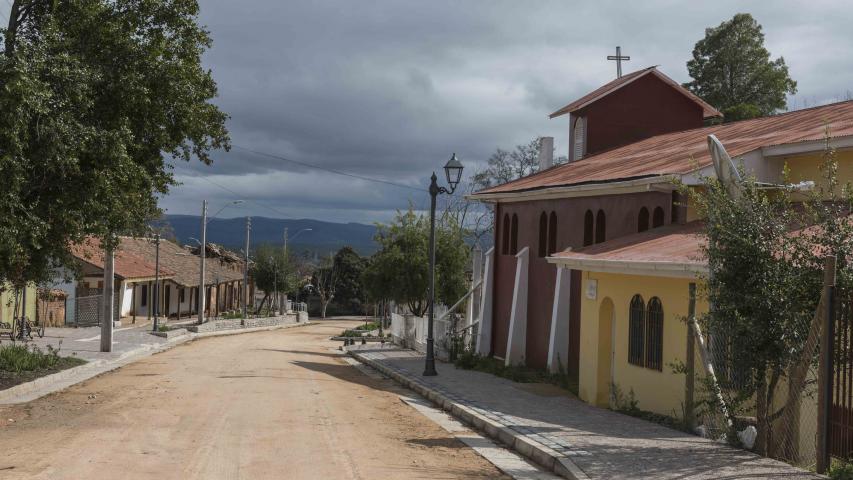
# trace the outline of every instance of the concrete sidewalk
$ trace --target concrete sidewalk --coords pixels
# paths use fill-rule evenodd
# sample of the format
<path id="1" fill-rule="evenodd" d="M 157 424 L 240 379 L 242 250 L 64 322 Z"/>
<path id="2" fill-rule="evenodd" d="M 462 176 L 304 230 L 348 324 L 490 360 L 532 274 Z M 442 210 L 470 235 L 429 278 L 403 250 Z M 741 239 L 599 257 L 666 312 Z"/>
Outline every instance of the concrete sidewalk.
<path id="1" fill-rule="evenodd" d="M 586 404 L 568 394 L 560 395 L 549 389 L 539 393 L 529 384 L 520 384 L 488 374 L 459 369 L 450 364 L 438 363 L 439 376 L 423 378 L 424 354 L 390 345 L 355 345 L 348 348 L 351 355 L 420 393 L 459 418 L 565 478 L 582 479 L 807 479 L 824 478 L 783 463 L 632 417 Z"/>

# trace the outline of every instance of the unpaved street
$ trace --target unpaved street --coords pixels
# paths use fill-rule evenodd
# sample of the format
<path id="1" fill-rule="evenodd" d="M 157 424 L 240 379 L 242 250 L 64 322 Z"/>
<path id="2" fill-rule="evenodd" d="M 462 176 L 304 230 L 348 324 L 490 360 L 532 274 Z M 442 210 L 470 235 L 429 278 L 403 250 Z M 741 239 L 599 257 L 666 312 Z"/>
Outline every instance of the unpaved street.
<path id="1" fill-rule="evenodd" d="M 301 328 L 210 338 L 189 343 L 25 405 L 0 408 L 0 478 L 8 479 L 152 479 L 316 479 L 503 478 L 496 468 L 397 397 L 404 391 L 390 381 L 370 378 L 344 362 L 327 338 L 356 323 L 336 319 Z"/>

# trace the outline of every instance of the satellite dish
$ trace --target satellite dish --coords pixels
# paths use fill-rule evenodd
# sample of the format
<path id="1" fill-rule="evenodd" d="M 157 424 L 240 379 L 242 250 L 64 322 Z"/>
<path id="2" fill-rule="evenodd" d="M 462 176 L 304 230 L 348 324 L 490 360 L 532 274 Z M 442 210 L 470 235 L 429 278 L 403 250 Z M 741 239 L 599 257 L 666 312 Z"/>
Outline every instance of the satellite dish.
<path id="1" fill-rule="evenodd" d="M 738 198 L 741 192 L 741 187 L 743 180 L 733 161 L 723 145 L 713 134 L 707 137 L 708 145 L 717 178 L 726 190 L 731 198 Z M 815 186 L 814 181 L 803 181 L 796 184 L 785 185 L 772 183 L 760 182 L 754 182 L 759 189 L 784 189 L 794 192 L 800 192 L 813 190 Z"/>
<path id="2" fill-rule="evenodd" d="M 717 178 L 732 198 L 737 198 L 740 194 L 740 186 L 742 179 L 730 156 L 720 141 L 712 134 L 707 137 L 708 145 Z"/>

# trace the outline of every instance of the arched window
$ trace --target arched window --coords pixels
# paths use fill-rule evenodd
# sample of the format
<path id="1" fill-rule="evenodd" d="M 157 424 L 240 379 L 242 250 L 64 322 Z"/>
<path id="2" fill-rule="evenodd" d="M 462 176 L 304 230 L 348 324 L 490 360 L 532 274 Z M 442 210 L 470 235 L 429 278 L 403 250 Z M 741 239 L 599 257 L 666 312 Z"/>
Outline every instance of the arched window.
<path id="1" fill-rule="evenodd" d="M 594 236 L 593 238 L 594 226 L 594 216 L 591 210 L 587 210 L 584 217 L 584 236 L 583 245 L 588 246 L 593 244 Z"/>
<path id="2" fill-rule="evenodd" d="M 629 363 L 639 366 L 644 366 L 644 344 L 645 322 L 645 307 L 644 302 L 641 296 L 638 294 L 633 296 L 630 304 L 629 313 L 629 346 L 628 359 Z"/>
<path id="3" fill-rule="evenodd" d="M 572 160 L 577 160 L 582 159 L 585 153 L 586 125 L 586 121 L 585 117 L 578 117 L 575 122 L 574 128 L 573 149 L 573 156 Z"/>
<path id="4" fill-rule="evenodd" d="M 657 207 L 654 209 L 652 227 L 656 228 L 664 225 L 664 212 L 661 207 Z"/>
<path id="5" fill-rule="evenodd" d="M 642 232 L 648 230 L 649 226 L 649 210 L 645 207 L 641 207 L 638 217 L 638 232 Z"/>
<path id="6" fill-rule="evenodd" d="M 548 236 L 548 255 L 555 253 L 557 250 L 557 215 L 553 210 L 550 215 L 549 221 Z"/>
<path id="7" fill-rule="evenodd" d="M 518 253 L 518 218 L 517 214 L 513 214 L 511 222 L 510 243 L 510 254 L 515 255 Z"/>
<path id="8" fill-rule="evenodd" d="M 602 210 L 598 210 L 596 215 L 595 230 L 595 243 L 600 243 L 605 241 L 606 237 L 606 221 L 605 214 Z"/>
<path id="9" fill-rule="evenodd" d="M 681 207 L 680 195 L 678 191 L 673 191 L 671 197 L 671 223 L 676 224 L 680 222 L 679 211 Z"/>
<path id="10" fill-rule="evenodd" d="M 538 257 L 545 257 L 547 253 L 547 231 L 548 225 L 547 214 L 543 211 L 540 216 L 539 223 L 539 240 Z"/>
<path id="11" fill-rule="evenodd" d="M 502 237 L 501 254 L 505 255 L 509 254 L 510 232 L 510 224 L 509 215 L 505 213 L 502 223 L 501 227 L 502 233 Z"/>
<path id="12" fill-rule="evenodd" d="M 646 319 L 646 340 L 645 344 L 646 358 L 646 367 L 655 370 L 662 371 L 663 327 L 663 312 L 662 305 L 659 298 L 653 296 L 648 303 L 648 309 Z"/>

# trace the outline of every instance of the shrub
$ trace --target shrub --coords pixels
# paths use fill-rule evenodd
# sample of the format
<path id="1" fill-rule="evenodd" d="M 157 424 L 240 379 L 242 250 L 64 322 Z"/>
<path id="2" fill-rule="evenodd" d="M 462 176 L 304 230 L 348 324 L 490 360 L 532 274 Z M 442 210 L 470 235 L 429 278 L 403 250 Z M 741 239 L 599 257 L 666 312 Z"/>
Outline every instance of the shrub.
<path id="1" fill-rule="evenodd" d="M 34 345 L 32 350 L 25 345 L 15 345 L 0 346 L 0 371 L 4 371 L 17 373 L 54 368 L 60 360 L 59 351 L 48 345 L 46 353 Z"/>

